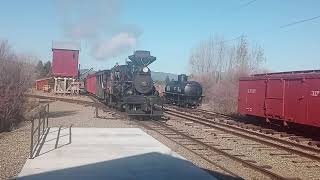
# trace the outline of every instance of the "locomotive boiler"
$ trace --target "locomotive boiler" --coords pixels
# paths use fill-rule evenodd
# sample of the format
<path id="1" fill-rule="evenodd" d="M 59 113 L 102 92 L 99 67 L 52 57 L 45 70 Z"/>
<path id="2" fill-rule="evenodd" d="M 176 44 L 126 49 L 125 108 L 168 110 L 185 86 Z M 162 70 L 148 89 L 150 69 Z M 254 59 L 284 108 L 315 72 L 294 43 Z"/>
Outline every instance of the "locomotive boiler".
<path id="1" fill-rule="evenodd" d="M 188 76 L 184 75 L 186 74 L 180 74 L 182 75 L 178 75 L 178 81 L 173 80 L 167 83 L 165 89 L 164 95 L 166 102 L 166 103 L 173 104 L 184 107 L 196 107 L 200 105 L 202 101 L 202 87 L 198 82 L 194 81 L 188 81 Z"/>
<path id="2" fill-rule="evenodd" d="M 148 66 L 156 60 L 156 57 L 150 55 L 150 51 L 143 51 L 135 51 L 134 54 L 128 57 L 130 61 L 127 61 L 125 65 L 120 65 L 117 63 L 114 67 L 109 70 L 100 71 L 96 73 L 95 78 L 96 84 L 95 88 L 86 88 L 89 89 L 93 89 L 95 95 L 100 99 L 110 106 L 127 112 L 129 116 L 136 116 L 161 117 L 163 113 L 161 100 L 158 92 L 155 88 L 151 76 L 151 72 Z M 87 80 L 89 84 L 91 80 Z"/>

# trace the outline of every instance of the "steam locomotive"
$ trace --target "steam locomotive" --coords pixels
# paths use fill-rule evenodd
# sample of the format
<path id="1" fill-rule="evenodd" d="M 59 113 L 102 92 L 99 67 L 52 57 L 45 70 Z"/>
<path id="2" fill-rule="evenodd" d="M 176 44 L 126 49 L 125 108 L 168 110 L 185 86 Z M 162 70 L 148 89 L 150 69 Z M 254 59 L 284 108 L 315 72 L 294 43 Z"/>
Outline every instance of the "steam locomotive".
<path id="1" fill-rule="evenodd" d="M 173 104 L 184 107 L 196 107 L 200 105 L 202 101 L 203 96 L 202 95 L 202 87 L 198 82 L 194 81 L 188 81 L 188 76 L 184 75 L 186 74 L 180 74 L 182 75 L 178 75 L 178 81 L 173 80 L 167 83 L 165 89 L 164 95 L 166 103 L 171 104 Z"/>
<path id="2" fill-rule="evenodd" d="M 112 69 L 100 71 L 88 77 L 85 81 L 85 85 L 88 92 L 94 95 L 111 107 L 127 112 L 129 116 L 150 117 L 161 117 L 163 113 L 162 107 L 162 102 L 158 92 L 155 88 L 151 76 L 151 72 L 148 66 L 156 60 L 156 57 L 150 55 L 150 51 L 144 51 L 141 50 L 133 52 L 135 53 L 127 58 L 131 61 L 127 61 L 125 65 L 118 65 L 118 62 Z"/>

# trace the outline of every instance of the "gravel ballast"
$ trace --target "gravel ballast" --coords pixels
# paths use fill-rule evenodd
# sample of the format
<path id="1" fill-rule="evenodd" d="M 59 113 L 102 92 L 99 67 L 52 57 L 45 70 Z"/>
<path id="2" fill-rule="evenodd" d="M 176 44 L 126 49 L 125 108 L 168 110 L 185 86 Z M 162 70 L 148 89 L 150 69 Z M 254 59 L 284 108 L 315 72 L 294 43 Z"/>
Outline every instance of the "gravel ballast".
<path id="1" fill-rule="evenodd" d="M 30 146 L 30 122 L 22 122 L 17 129 L 11 132 L 4 132 L 0 134 L 0 179 L 7 179 L 16 176 L 21 170 L 25 162 L 29 156 Z"/>

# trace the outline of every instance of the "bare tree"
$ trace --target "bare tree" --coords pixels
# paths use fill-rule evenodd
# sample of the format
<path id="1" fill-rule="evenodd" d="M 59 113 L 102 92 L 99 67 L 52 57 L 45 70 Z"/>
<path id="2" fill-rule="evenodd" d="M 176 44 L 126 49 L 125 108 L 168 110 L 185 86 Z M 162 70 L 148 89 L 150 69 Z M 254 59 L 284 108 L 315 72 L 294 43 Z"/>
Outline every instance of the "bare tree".
<path id="1" fill-rule="evenodd" d="M 30 63 L 30 59 L 26 56 L 18 55 L 14 52 L 10 46 L 7 41 L 0 41 L 0 103 L 0 131 L 9 130 L 22 118 L 18 117 L 21 115 L 23 105 L 25 98 L 25 93 L 31 85 L 33 76 L 33 68 L 34 66 Z"/>
<path id="2" fill-rule="evenodd" d="M 258 72 L 261 70 L 260 66 L 265 60 L 263 48 L 257 45 L 250 47 L 248 41 L 243 35 L 235 44 L 226 41 L 222 36 L 214 36 L 216 37 L 211 37 L 207 40 L 200 43 L 192 52 L 189 60 L 190 70 L 195 80 L 200 81 L 204 87 L 205 101 L 211 103 L 215 109 L 225 112 L 235 112 L 237 104 L 238 82 L 239 77 Z"/>

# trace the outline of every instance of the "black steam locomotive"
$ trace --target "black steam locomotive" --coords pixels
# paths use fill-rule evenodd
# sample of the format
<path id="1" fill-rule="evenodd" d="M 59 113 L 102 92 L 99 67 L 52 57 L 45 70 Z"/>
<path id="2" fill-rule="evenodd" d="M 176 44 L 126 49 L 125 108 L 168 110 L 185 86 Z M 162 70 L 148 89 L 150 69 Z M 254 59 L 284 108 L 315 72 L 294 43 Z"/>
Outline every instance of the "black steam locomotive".
<path id="1" fill-rule="evenodd" d="M 162 107 L 162 102 L 158 92 L 155 88 L 151 76 L 151 72 L 148 66 L 156 60 L 156 57 L 150 55 L 150 51 L 135 51 L 133 55 L 129 56 L 130 61 L 127 61 L 125 65 L 120 65 L 116 64 L 112 69 L 97 72 L 95 78 L 96 83 L 90 83 L 92 84 L 96 84 L 96 88 L 91 88 L 93 92 L 97 96 L 103 101 L 110 106 L 127 112 L 129 116 L 136 116 L 161 117 L 163 113 Z M 88 84 L 90 80 L 86 83 Z"/>
<path id="2" fill-rule="evenodd" d="M 165 89 L 164 95 L 166 102 L 166 103 L 173 104 L 184 107 L 196 107 L 200 105 L 202 101 L 202 87 L 198 82 L 194 81 L 188 81 L 188 76 L 184 75 L 186 74 L 180 74 L 182 75 L 178 75 L 178 81 L 173 80 L 167 83 Z"/>

